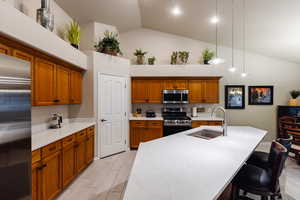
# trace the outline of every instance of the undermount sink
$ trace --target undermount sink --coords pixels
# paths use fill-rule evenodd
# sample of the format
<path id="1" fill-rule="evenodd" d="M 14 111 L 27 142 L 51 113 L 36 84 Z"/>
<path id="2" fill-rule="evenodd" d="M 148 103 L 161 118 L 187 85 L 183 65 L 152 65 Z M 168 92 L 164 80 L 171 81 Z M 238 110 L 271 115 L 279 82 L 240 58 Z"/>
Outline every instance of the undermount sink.
<path id="1" fill-rule="evenodd" d="M 191 136 L 204 139 L 208 140 L 213 139 L 215 138 L 223 135 L 223 132 L 221 131 L 217 131 L 208 129 L 204 129 L 202 130 L 201 130 L 197 132 L 189 134 L 187 135 Z"/>

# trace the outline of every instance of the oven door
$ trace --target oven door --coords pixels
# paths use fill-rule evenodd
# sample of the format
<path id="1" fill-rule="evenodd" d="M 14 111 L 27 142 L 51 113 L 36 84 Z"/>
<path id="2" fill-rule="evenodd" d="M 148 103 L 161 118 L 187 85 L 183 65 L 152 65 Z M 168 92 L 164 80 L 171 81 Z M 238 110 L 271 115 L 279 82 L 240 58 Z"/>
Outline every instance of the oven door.
<path id="1" fill-rule="evenodd" d="M 189 125 L 177 125 L 175 126 L 164 126 L 163 131 L 164 138 L 166 136 L 168 136 L 178 133 L 192 129 L 193 128 Z"/>
<path id="2" fill-rule="evenodd" d="M 163 90 L 163 103 L 166 104 L 185 104 L 189 103 L 188 98 L 188 90 Z"/>

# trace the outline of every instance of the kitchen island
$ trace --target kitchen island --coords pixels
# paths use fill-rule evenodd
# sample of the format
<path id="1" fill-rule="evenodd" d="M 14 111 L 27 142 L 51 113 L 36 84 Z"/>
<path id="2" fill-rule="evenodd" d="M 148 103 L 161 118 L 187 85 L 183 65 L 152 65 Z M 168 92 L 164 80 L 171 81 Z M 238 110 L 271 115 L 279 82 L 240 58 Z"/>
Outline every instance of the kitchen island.
<path id="1" fill-rule="evenodd" d="M 164 138 L 140 144 L 124 196 L 124 200 L 214 200 L 218 198 L 229 184 L 251 154 L 263 139 L 268 131 L 257 129 L 252 127 L 234 126 L 228 126 L 228 136 L 222 136 L 209 140 L 189 136 L 189 134 L 197 132 L 202 129 L 221 129 L 221 127 L 204 127 L 196 128 Z"/>

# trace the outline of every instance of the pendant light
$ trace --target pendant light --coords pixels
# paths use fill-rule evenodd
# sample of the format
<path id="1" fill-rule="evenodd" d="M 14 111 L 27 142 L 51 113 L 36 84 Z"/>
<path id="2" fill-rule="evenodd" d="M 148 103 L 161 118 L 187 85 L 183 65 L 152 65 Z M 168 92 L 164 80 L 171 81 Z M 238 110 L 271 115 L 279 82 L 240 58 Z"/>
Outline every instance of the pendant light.
<path id="1" fill-rule="evenodd" d="M 242 77 L 246 77 L 248 75 L 246 71 L 246 4 L 245 0 L 243 0 L 243 14 L 244 12 L 243 17 L 243 69 L 241 75 Z"/>
<path id="2" fill-rule="evenodd" d="M 218 57 L 218 23 L 219 25 L 218 21 L 219 23 L 218 8 L 218 0 L 216 0 L 216 13 L 215 18 L 218 19 L 215 24 L 216 26 L 216 36 L 215 34 L 216 38 L 215 36 L 216 40 L 216 54 L 215 58 L 210 61 L 209 60 L 209 64 L 217 65 L 220 64 L 224 63 L 226 61 L 223 59 Z"/>
<path id="3" fill-rule="evenodd" d="M 235 72 L 236 70 L 234 59 L 235 58 L 234 55 L 234 50 L 235 44 L 234 46 L 235 26 L 234 27 L 235 19 L 235 5 L 234 0 L 232 0 L 232 66 L 230 66 L 228 70 L 231 72 Z"/>

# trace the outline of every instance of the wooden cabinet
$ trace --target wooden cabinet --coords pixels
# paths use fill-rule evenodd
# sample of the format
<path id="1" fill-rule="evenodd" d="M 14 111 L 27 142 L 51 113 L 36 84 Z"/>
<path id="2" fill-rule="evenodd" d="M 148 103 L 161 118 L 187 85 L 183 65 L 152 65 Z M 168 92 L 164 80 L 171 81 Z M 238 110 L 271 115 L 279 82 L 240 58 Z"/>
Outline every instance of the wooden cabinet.
<path id="1" fill-rule="evenodd" d="M 192 128 L 196 128 L 202 126 L 218 126 L 222 125 L 222 121 L 192 121 Z"/>
<path id="2" fill-rule="evenodd" d="M 50 144 L 37 150 L 32 152 L 32 200 L 51 200 L 55 198 L 58 194 L 72 182 L 77 175 L 81 172 L 93 161 L 94 157 L 94 126 L 88 128 L 58 141 Z"/>
<path id="3" fill-rule="evenodd" d="M 219 80 L 189 80 L 189 87 L 190 99 L 190 103 L 219 103 Z"/>
<path id="4" fill-rule="evenodd" d="M 0 54 L 11 55 L 11 48 L 5 45 L 0 43 Z"/>
<path id="5" fill-rule="evenodd" d="M 130 124 L 130 147 L 133 149 L 139 148 L 138 147 L 141 142 L 146 142 L 163 137 L 163 121 L 131 121 Z"/>
<path id="6" fill-rule="evenodd" d="M 56 78 L 56 66 L 54 63 L 47 61 L 43 59 L 38 58 L 35 60 L 34 73 L 34 89 L 35 93 L 34 100 L 34 104 L 38 106 L 53 105 L 56 103 Z"/>
<path id="7" fill-rule="evenodd" d="M 69 104 L 70 98 L 70 70 L 61 66 L 56 66 L 56 99 L 55 97 L 56 104 L 61 104 L 61 105 L 65 104 Z"/>
<path id="8" fill-rule="evenodd" d="M 180 90 L 181 89 L 188 89 L 188 80 L 176 80 L 170 79 L 172 80 L 165 80 L 164 83 L 164 87 L 162 88 L 166 89 L 170 89 L 171 90 L 176 89 Z"/>
<path id="9" fill-rule="evenodd" d="M 42 160 L 42 188 L 42 196 L 43 200 L 48 200 L 52 199 L 60 193 L 62 189 L 62 155 L 61 151 L 57 151 L 57 152 L 50 155 Z"/>
<path id="10" fill-rule="evenodd" d="M 64 139 L 63 140 L 62 161 L 62 178 L 63 188 L 67 187 L 70 183 L 75 177 L 76 173 L 75 164 L 75 148 L 74 146 L 76 139 L 75 135 L 72 135 Z"/>
<path id="11" fill-rule="evenodd" d="M 163 82 L 160 80 L 133 80 L 132 83 L 132 102 L 135 103 L 161 103 L 162 101 L 162 96 Z"/>
<path id="12" fill-rule="evenodd" d="M 86 150 L 86 164 L 88 164 L 92 162 L 94 158 L 94 134 L 95 136 L 94 131 L 94 127 L 91 127 L 87 129 Z"/>
<path id="13" fill-rule="evenodd" d="M 70 94 L 70 103 L 73 104 L 81 104 L 82 102 L 82 76 L 81 72 L 76 71 L 72 71 L 71 74 Z"/>
<path id="14" fill-rule="evenodd" d="M 84 169 L 86 166 L 86 130 L 84 130 L 76 134 L 76 136 L 77 144 L 75 145 L 76 149 L 76 172 L 79 173 L 84 170 Z"/>

